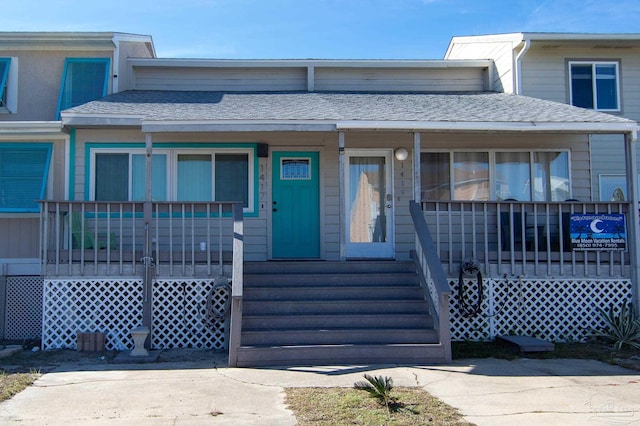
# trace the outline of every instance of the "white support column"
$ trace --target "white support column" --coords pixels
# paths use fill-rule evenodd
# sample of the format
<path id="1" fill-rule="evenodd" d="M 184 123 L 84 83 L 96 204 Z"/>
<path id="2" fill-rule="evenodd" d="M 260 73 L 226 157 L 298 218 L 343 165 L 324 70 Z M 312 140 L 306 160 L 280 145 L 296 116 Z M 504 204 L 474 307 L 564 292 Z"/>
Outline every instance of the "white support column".
<path id="1" fill-rule="evenodd" d="M 631 206 L 631 210 L 629 213 L 630 223 L 627 223 L 627 240 L 629 247 L 631 263 L 632 297 L 635 310 L 640 313 L 640 251 L 638 245 L 640 241 L 640 217 L 638 199 L 637 168 L 636 161 L 636 144 L 637 134 L 634 132 L 625 134 L 625 154 L 627 185 Z"/>
<path id="2" fill-rule="evenodd" d="M 421 161 L 420 157 L 421 149 L 421 135 L 418 131 L 414 133 L 413 162 L 413 168 L 414 172 L 413 181 L 413 186 L 414 190 L 413 195 L 414 202 L 421 203 Z"/>
<path id="3" fill-rule="evenodd" d="M 346 260 L 346 234 L 345 225 L 346 205 L 344 189 L 345 181 L 345 176 L 344 151 L 345 147 L 344 132 L 340 131 L 339 134 L 338 156 L 339 178 L 338 187 L 339 204 L 340 250 L 340 260 Z"/>
<path id="4" fill-rule="evenodd" d="M 307 69 L 307 91 L 310 92 L 314 92 L 315 90 L 315 67 L 313 66 L 308 66 Z"/>
<path id="5" fill-rule="evenodd" d="M 151 243 L 152 221 L 152 135 L 146 132 L 145 137 L 145 200 L 143 208 L 145 236 L 143 260 L 144 266 L 143 325 L 152 330 L 152 313 L 151 308 L 152 290 L 151 257 L 153 256 Z M 145 346 L 150 349 L 150 337 L 148 337 Z"/>

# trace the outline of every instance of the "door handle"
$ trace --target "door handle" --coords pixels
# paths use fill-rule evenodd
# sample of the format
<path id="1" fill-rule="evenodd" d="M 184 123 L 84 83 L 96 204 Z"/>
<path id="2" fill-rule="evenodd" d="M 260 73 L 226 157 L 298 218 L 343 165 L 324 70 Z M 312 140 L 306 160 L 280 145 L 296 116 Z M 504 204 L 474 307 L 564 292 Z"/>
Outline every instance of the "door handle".
<path id="1" fill-rule="evenodd" d="M 389 202 L 387 205 L 386 203 L 386 208 L 390 209 L 392 206 L 391 202 L 390 204 Z"/>
<path id="2" fill-rule="evenodd" d="M 277 212 L 277 208 L 273 208 L 272 210 L 273 212 Z"/>

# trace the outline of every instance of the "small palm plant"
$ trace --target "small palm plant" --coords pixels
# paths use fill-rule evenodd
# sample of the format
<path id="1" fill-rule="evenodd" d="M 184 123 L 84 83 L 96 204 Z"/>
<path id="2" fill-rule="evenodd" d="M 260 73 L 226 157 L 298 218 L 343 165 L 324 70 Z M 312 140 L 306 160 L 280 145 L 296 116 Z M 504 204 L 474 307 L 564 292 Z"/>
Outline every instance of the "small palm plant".
<path id="1" fill-rule="evenodd" d="M 354 388 L 368 392 L 370 397 L 378 399 L 381 405 L 385 406 L 387 410 L 387 413 L 390 417 L 390 407 L 395 402 L 395 398 L 391 395 L 391 391 L 393 388 L 393 381 L 391 377 L 375 376 L 364 374 L 365 381 L 361 381 L 354 383 Z"/>
<path id="2" fill-rule="evenodd" d="M 620 351 L 623 345 L 627 345 L 640 350 L 640 319 L 635 312 L 632 305 L 628 305 L 623 305 L 618 316 L 614 312 L 613 304 L 610 306 L 608 312 L 601 308 L 597 308 L 601 315 L 606 325 L 606 329 L 602 330 L 592 330 L 591 335 L 596 337 L 600 337 L 614 342 L 614 351 Z"/>

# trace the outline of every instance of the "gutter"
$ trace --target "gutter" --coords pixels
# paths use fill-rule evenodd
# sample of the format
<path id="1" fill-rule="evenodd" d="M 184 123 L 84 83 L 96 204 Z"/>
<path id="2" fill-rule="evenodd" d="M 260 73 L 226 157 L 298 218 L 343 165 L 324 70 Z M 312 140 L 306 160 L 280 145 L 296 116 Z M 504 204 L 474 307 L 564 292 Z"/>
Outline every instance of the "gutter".
<path id="1" fill-rule="evenodd" d="M 521 76 L 522 68 L 522 59 L 529 49 L 531 45 L 531 39 L 525 36 L 524 41 L 524 46 L 516 56 L 515 60 L 514 75 L 514 93 L 517 95 L 522 95 L 522 80 Z"/>

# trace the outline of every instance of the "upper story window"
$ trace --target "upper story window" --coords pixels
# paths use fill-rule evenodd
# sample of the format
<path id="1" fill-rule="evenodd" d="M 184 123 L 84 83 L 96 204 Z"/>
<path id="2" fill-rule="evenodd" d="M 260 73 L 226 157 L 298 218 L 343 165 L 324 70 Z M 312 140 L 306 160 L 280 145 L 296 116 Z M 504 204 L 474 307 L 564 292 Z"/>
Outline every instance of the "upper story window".
<path id="1" fill-rule="evenodd" d="M 253 212 L 254 186 L 254 149 L 235 148 L 221 148 L 219 149 L 155 149 L 152 158 L 152 200 L 157 201 L 183 201 L 188 202 L 205 201 L 242 201 L 245 212 Z M 145 166 L 146 158 L 144 149 L 126 149 L 96 148 L 91 150 L 91 171 L 92 177 L 90 198 L 99 201 L 143 201 L 145 197 Z"/>
<path id="2" fill-rule="evenodd" d="M 28 143 L 30 144 L 0 144 L 0 212 L 39 212 L 39 207 L 35 200 L 44 199 L 52 150 L 51 144 Z"/>
<path id="3" fill-rule="evenodd" d="M 11 58 L 0 58 L 0 108 L 7 108 L 7 85 L 9 70 L 11 62 Z"/>
<path id="4" fill-rule="evenodd" d="M 575 106 L 604 111 L 620 111 L 619 80 L 619 67 L 617 62 L 593 62 L 573 61 L 569 62 L 570 76 L 570 88 L 571 104 Z"/>
<path id="5" fill-rule="evenodd" d="M 62 79 L 57 114 L 58 118 L 61 111 L 102 97 L 107 95 L 110 60 L 106 58 L 68 58 L 65 62 L 65 67 Z"/>
<path id="6" fill-rule="evenodd" d="M 423 200 L 501 200 L 514 199 L 520 201 L 563 201 L 570 198 L 569 161 L 568 151 L 475 151 L 471 152 L 422 152 L 421 157 L 421 183 Z"/>

